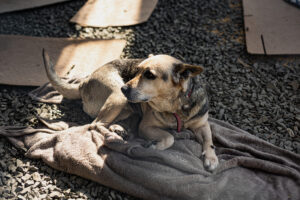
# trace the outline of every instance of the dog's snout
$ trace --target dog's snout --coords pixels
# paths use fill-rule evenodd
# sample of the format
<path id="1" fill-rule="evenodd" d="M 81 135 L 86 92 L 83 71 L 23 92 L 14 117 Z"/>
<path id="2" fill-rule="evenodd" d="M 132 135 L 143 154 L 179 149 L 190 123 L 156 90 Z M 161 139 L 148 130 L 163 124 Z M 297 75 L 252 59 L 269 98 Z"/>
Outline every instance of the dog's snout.
<path id="1" fill-rule="evenodd" d="M 125 95 L 129 93 L 131 88 L 127 85 L 125 85 L 121 87 L 121 90 L 123 93 Z"/>

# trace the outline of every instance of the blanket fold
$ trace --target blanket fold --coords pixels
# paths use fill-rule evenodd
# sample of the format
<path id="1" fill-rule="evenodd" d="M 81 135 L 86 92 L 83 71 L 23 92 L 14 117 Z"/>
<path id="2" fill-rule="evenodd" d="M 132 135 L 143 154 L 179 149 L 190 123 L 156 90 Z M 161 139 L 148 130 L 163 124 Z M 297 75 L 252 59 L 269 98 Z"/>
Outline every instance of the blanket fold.
<path id="1" fill-rule="evenodd" d="M 99 129 L 91 130 L 89 125 L 79 125 L 66 122 L 50 122 L 44 119 L 40 119 L 43 125 L 39 128 L 23 127 L 0 127 L 0 134 L 8 138 L 14 145 L 23 149 L 27 157 L 35 159 L 41 159 L 53 168 L 92 180 L 104 185 L 143 199 L 204 199 L 217 200 L 242 199 L 246 200 L 275 199 L 287 199 L 300 200 L 300 155 L 281 149 L 258 138 L 238 128 L 221 121 L 209 118 L 217 155 L 220 161 L 220 165 L 215 172 L 211 173 L 204 169 L 201 156 L 202 146 L 196 141 L 194 136 L 188 129 L 179 133 L 171 131 L 175 138 L 175 144 L 170 148 L 163 151 L 145 147 L 146 141 L 136 136 L 135 127 L 131 128 L 128 134 L 132 136 L 125 139 L 103 127 Z M 134 117 L 128 121 L 138 121 L 138 117 Z M 58 93 L 50 98 L 57 98 Z M 137 122 L 130 125 L 136 127 Z"/>

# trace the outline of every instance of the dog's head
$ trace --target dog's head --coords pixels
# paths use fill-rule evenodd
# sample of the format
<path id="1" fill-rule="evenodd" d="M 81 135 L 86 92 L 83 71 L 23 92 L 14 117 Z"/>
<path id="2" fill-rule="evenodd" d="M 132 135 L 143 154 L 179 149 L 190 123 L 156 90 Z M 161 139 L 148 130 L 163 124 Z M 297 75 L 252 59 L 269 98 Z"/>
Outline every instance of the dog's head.
<path id="1" fill-rule="evenodd" d="M 189 81 L 190 78 L 199 74 L 203 71 L 203 68 L 200 66 L 186 64 L 175 58 L 167 55 L 158 55 L 154 56 L 150 55 L 147 59 L 140 63 L 138 67 L 141 68 L 136 76 L 131 80 L 124 85 L 121 89 L 123 93 L 130 102 L 138 103 L 139 102 L 149 102 L 156 107 L 162 107 L 166 105 L 170 104 L 176 98 L 181 91 L 184 92 L 187 90 Z M 158 109 L 164 112 L 163 108 Z"/>

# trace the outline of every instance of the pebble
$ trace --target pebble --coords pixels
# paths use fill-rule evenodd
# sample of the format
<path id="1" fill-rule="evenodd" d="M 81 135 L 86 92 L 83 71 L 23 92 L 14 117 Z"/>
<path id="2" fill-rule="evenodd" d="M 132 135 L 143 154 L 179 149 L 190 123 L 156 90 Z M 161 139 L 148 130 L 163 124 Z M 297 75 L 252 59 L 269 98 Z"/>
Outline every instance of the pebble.
<path id="1" fill-rule="evenodd" d="M 47 194 L 42 194 L 38 197 L 41 199 L 47 199 L 45 198 L 49 195 Z"/>
<path id="2" fill-rule="evenodd" d="M 19 195 L 17 196 L 18 200 L 26 200 L 26 197 L 22 196 L 23 195 Z"/>
<path id="3" fill-rule="evenodd" d="M 28 193 L 31 189 L 30 187 L 28 187 L 24 188 L 22 191 L 18 192 L 23 195 Z"/>
<path id="4" fill-rule="evenodd" d="M 26 174 L 22 177 L 21 178 L 24 182 L 31 178 L 31 175 L 30 174 Z"/>
<path id="5" fill-rule="evenodd" d="M 244 41 L 237 43 L 236 38 L 244 39 L 242 9 L 241 5 L 231 10 L 227 1 L 159 0 L 154 12 L 148 21 L 142 25 L 126 27 L 92 28 L 84 28 L 79 25 L 69 24 L 69 20 L 80 8 L 86 1 L 79 0 L 18 12 L 8 13 L 0 17 L 0 34 L 9 34 L 50 37 L 97 38 L 103 39 L 118 38 L 123 38 L 128 41 L 121 57 L 126 58 L 138 58 L 145 57 L 151 53 L 155 54 L 166 53 L 182 59 L 186 62 L 203 65 L 206 69 L 201 78 L 211 88 L 209 93 L 212 117 L 226 121 L 274 144 L 293 152 L 300 153 L 299 137 L 300 113 L 297 103 L 299 99 L 299 59 L 296 58 L 288 62 L 285 57 L 274 57 L 270 58 L 251 56 L 246 53 L 246 47 Z M 7 188 L 0 187 L 0 193 L 4 199 L 35 199 L 59 198 L 66 199 L 88 199 L 100 197 L 104 199 L 117 199 L 132 200 L 136 198 L 130 196 L 97 184 L 87 187 L 81 187 L 86 183 L 80 178 L 72 179 L 70 175 L 53 170 L 40 161 L 36 162 L 25 158 L 5 140 L 0 140 L 0 173 L 0 184 Z M 36 125 L 37 121 L 34 115 L 39 114 L 51 118 L 59 118 L 65 115 L 69 120 L 78 121 L 78 115 L 82 122 L 91 120 L 82 111 L 81 107 L 64 103 L 64 107 L 34 102 L 24 94 L 30 90 L 22 87 L 0 86 L 0 125 Z M 229 18 L 230 23 L 222 21 L 225 17 Z M 31 192 L 32 188 L 36 188 L 39 196 L 35 192 Z M 16 179 L 17 185 L 8 179 Z M 78 190 L 85 191 L 78 194 Z"/>
<path id="6" fill-rule="evenodd" d="M 18 167 L 22 167 L 23 166 L 23 162 L 19 159 L 17 159 L 16 162 L 16 166 Z"/>
<path id="7" fill-rule="evenodd" d="M 34 166 L 29 166 L 29 171 L 33 172 L 37 172 L 38 170 L 38 168 Z"/>
<path id="8" fill-rule="evenodd" d="M 41 177 L 39 173 L 37 172 L 35 172 L 32 174 L 31 175 L 34 181 L 39 181 L 37 182 L 41 181 Z"/>
<path id="9" fill-rule="evenodd" d="M 60 192 L 54 191 L 50 193 L 49 196 L 51 198 L 57 198 L 61 197 L 61 196 Z"/>
<path id="10" fill-rule="evenodd" d="M 82 30 L 81 29 L 82 27 L 80 25 L 76 24 L 75 27 L 76 31 Z"/>
<path id="11" fill-rule="evenodd" d="M 116 199 L 116 196 L 114 191 L 111 191 L 110 194 L 112 198 L 112 199 Z"/>
<path id="12" fill-rule="evenodd" d="M 23 187 L 19 186 L 17 188 L 16 186 L 15 192 L 18 193 L 23 190 Z"/>
<path id="13" fill-rule="evenodd" d="M 286 129 L 290 137 L 295 137 L 295 135 L 292 129 L 288 128 Z"/>
<path id="14" fill-rule="evenodd" d="M 13 173 L 15 173 L 17 168 L 14 164 L 10 164 L 8 167 L 9 170 Z"/>
<path id="15" fill-rule="evenodd" d="M 30 186 L 34 184 L 34 181 L 32 180 L 27 180 L 25 183 L 25 187 L 26 187 Z"/>

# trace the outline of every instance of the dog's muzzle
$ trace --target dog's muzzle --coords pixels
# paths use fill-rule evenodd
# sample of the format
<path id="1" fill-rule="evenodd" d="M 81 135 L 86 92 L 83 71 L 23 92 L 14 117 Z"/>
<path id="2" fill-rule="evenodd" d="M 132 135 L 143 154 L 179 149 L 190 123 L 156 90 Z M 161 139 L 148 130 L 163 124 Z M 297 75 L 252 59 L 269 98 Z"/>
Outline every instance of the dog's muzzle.
<path id="1" fill-rule="evenodd" d="M 125 85 L 121 87 L 121 89 L 122 93 L 126 96 L 125 97 L 129 98 L 128 97 L 131 91 L 131 87 L 128 87 L 128 85 Z"/>
<path id="2" fill-rule="evenodd" d="M 134 103 L 146 101 L 149 99 L 144 97 L 135 89 L 134 89 L 127 85 L 125 85 L 121 87 L 121 90 L 124 95 L 127 99 L 129 101 Z"/>
<path id="3" fill-rule="evenodd" d="M 135 95 L 133 95 L 133 93 L 132 88 L 127 85 L 125 85 L 121 87 L 121 90 L 124 95 L 127 99 L 127 100 L 131 102 L 135 102 Z"/>

